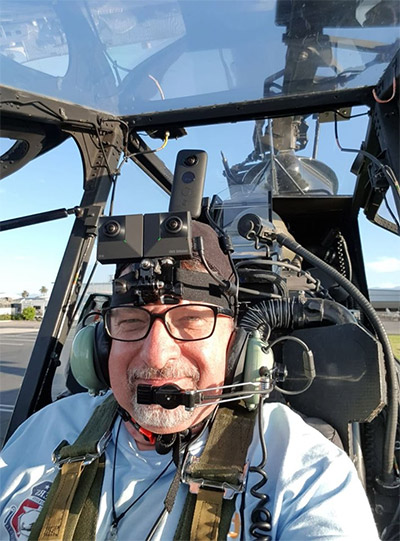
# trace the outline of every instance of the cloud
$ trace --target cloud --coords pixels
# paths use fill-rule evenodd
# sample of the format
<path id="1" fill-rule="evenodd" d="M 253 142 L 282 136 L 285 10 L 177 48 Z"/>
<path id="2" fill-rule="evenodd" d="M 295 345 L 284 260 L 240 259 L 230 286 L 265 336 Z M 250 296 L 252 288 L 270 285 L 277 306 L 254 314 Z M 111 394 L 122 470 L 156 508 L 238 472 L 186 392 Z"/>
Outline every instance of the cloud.
<path id="1" fill-rule="evenodd" d="M 400 259 L 392 257 L 382 257 L 375 261 L 366 263 L 366 267 L 370 270 L 380 273 L 388 273 L 393 272 L 400 271 Z"/>

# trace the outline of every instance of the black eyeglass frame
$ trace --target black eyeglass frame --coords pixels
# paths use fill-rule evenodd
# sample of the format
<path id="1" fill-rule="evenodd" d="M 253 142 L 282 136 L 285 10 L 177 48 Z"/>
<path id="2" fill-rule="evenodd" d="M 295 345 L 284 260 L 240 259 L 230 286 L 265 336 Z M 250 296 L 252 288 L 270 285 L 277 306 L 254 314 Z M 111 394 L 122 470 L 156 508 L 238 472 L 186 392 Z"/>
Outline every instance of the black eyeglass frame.
<path id="1" fill-rule="evenodd" d="M 189 342 L 204 340 L 212 336 L 215 330 L 218 315 L 225 315 L 233 318 L 234 316 L 233 312 L 229 309 L 213 305 L 207 305 L 199 303 L 189 303 L 191 304 L 179 305 L 175 305 L 160 313 L 151 312 L 142 306 L 122 305 L 107 308 L 102 310 L 102 314 L 104 323 L 104 327 L 107 334 L 112 340 L 123 342 L 135 342 L 143 340 L 148 336 L 156 319 L 161 319 L 169 335 L 175 340 Z M 213 326 L 209 334 L 204 337 L 191 339 L 183 338 L 178 338 L 173 335 L 169 329 L 165 321 L 165 317 L 168 312 L 181 307 L 188 307 L 191 306 L 197 306 L 206 307 L 212 310 L 214 314 L 214 321 Z M 117 308 L 136 308 L 149 314 L 150 318 L 148 330 L 144 336 L 138 339 L 126 339 L 116 338 L 112 336 L 108 327 L 107 319 L 107 314 Z"/>

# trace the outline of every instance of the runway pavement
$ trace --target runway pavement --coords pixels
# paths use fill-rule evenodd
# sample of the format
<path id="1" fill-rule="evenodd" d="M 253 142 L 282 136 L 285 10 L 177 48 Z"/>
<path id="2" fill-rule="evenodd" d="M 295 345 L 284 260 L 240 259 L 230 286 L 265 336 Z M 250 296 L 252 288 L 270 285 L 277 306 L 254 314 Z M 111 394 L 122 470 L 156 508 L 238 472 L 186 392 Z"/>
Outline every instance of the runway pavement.
<path id="1" fill-rule="evenodd" d="M 1 446 L 22 382 L 34 345 L 38 331 L 41 323 L 36 321 L 31 322 L 27 321 L 0 321 L 0 446 Z M 57 372 L 53 385 L 54 393 L 57 394 L 64 388 L 64 381 L 63 366 Z"/>

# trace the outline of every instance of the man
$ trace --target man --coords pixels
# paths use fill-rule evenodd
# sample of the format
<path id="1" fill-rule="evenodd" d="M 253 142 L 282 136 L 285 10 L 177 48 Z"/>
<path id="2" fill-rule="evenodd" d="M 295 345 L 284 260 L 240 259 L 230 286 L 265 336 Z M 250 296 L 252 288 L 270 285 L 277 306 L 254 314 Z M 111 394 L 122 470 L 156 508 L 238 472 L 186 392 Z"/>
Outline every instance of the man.
<path id="1" fill-rule="evenodd" d="M 111 428 L 111 438 L 105 448 L 105 467 L 96 515 L 95 539 L 116 539 L 130 541 L 149 539 L 173 540 L 187 499 L 188 486 L 178 480 L 185 475 L 185 465 L 181 473 L 183 454 L 186 464 L 193 457 L 200 457 L 209 438 L 210 426 L 214 427 L 215 404 L 188 410 L 181 406 L 169 410 L 156 403 L 138 404 L 139 384 L 157 388 L 169 384 L 183 390 L 210 389 L 207 394 L 217 399 L 227 374 L 229 354 L 235 339 L 234 300 L 222 285 L 230 278 L 231 269 L 228 259 L 218 247 L 216 236 L 207 225 L 193 224 L 194 235 L 202 236 L 205 248 L 204 256 L 181 264 L 177 288 L 158 292 L 138 283 L 138 265 L 125 267 L 114 282 L 114 291 L 111 307 L 104 311 L 105 338 L 110 342 L 105 365 L 101 369 L 120 408 Z M 363 488 L 351 463 L 345 453 L 303 422 L 299 416 L 283 405 L 270 403 L 264 406 L 264 434 L 268 455 L 265 465 L 257 427 L 246 446 L 247 464 L 245 490 L 236 497 L 229 519 L 226 539 L 253 539 L 257 533 L 265 538 L 296 541 L 306 539 L 379 539 Z M 27 420 L 10 439 L 2 454 L 0 513 L 0 540 L 16 540 L 24 536 L 41 509 L 59 469 L 51 461 L 51 454 L 62 440 L 75 441 L 99 404 L 104 404 L 108 398 L 79 394 L 51 404 Z M 213 533 L 202 534 L 203 519 L 195 515 L 189 522 L 188 539 L 217 539 Z M 227 442 L 233 456 L 243 437 L 238 434 Z M 43 529 L 40 536 L 31 533 L 31 538 L 60 539 L 54 532 L 43 536 Z M 204 257 L 211 273 L 218 275 L 218 287 L 201 262 Z M 264 471 L 269 478 L 262 488 L 256 487 Z M 72 539 L 90 539 L 82 531 L 78 529 Z M 217 513 L 208 505 L 208 520 L 213 520 Z"/>

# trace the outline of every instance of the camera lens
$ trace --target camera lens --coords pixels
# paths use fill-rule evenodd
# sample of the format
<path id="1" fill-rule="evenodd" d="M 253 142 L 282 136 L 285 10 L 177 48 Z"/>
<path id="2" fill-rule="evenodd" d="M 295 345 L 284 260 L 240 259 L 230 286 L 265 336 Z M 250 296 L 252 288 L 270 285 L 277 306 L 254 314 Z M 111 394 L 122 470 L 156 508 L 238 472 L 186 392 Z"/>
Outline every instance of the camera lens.
<path id="1" fill-rule="evenodd" d="M 168 218 L 165 223 L 165 229 L 168 233 L 173 234 L 179 233 L 182 230 L 183 224 L 182 220 L 178 217 L 177 216 L 173 216 L 169 218 Z"/>
<path id="2" fill-rule="evenodd" d="M 121 229 L 121 227 L 119 223 L 115 221 L 109 221 L 104 224 L 104 234 L 109 237 L 114 237 L 118 235 Z"/>
<path id="3" fill-rule="evenodd" d="M 191 171 L 187 171 L 182 175 L 182 179 L 183 183 L 188 184 L 194 181 L 196 177 L 195 178 L 195 174 Z"/>
<path id="4" fill-rule="evenodd" d="M 189 167 L 196 165 L 198 159 L 196 155 L 192 155 L 190 156 L 189 156 L 184 160 L 184 164 Z"/>

